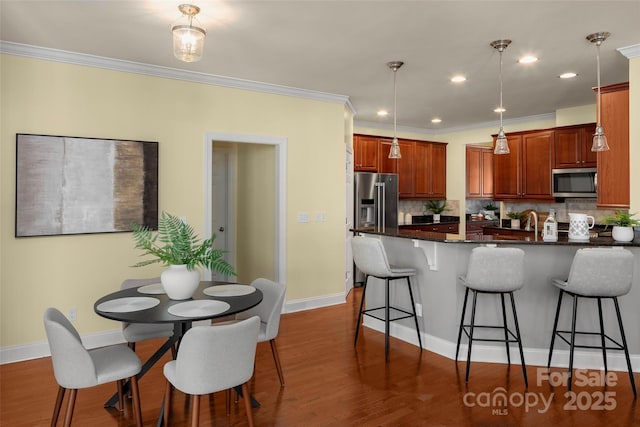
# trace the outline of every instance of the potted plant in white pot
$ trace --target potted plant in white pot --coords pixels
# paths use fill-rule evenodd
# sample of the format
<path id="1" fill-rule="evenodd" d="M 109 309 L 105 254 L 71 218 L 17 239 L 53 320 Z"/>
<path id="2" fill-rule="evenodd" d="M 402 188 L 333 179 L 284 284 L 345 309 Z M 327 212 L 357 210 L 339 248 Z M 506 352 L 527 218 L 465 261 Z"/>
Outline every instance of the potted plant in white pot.
<path id="1" fill-rule="evenodd" d="M 200 283 L 200 270 L 196 267 L 204 267 L 225 275 L 236 275 L 233 267 L 224 260 L 223 256 L 226 251 L 213 248 L 214 234 L 203 242 L 198 238 L 192 227 L 176 216 L 163 212 L 159 221 L 157 233 L 145 226 L 133 224 L 133 236 L 136 248 L 144 251 L 143 256 L 150 255 L 154 258 L 139 262 L 132 267 L 139 267 L 157 263 L 163 264 L 169 267 L 161 274 L 161 283 L 170 299 L 180 300 L 191 298 Z"/>
<path id="2" fill-rule="evenodd" d="M 425 203 L 425 208 L 433 213 L 433 222 L 440 222 L 441 217 L 441 213 L 447 209 L 447 201 L 445 200 L 440 201 L 436 200 L 431 200 L 426 202 Z"/>
<path id="3" fill-rule="evenodd" d="M 511 228 L 514 229 L 520 229 L 521 225 L 521 221 L 524 220 L 525 216 L 524 212 L 511 211 L 513 212 L 508 212 L 507 215 L 511 220 Z"/>
<path id="4" fill-rule="evenodd" d="M 614 240 L 622 242 L 631 242 L 634 238 L 634 231 L 633 227 L 640 225 L 640 221 L 632 218 L 635 214 L 627 213 L 617 210 L 614 216 L 609 216 L 604 218 L 605 224 L 609 225 L 613 225 L 612 232 L 612 236 Z"/>

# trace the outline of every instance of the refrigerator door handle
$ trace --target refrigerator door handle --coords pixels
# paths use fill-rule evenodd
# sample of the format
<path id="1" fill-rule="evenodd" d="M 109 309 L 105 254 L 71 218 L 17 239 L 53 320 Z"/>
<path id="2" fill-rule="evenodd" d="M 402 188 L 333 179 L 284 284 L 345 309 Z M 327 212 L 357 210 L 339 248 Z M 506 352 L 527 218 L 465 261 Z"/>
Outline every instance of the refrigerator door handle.
<path id="1" fill-rule="evenodd" d="M 382 219 L 384 211 L 384 198 L 383 200 L 384 194 L 383 190 L 384 188 L 384 183 L 377 182 L 375 183 L 376 191 L 376 204 L 375 209 L 376 219 L 375 230 L 379 232 L 384 232 L 384 223 Z"/>

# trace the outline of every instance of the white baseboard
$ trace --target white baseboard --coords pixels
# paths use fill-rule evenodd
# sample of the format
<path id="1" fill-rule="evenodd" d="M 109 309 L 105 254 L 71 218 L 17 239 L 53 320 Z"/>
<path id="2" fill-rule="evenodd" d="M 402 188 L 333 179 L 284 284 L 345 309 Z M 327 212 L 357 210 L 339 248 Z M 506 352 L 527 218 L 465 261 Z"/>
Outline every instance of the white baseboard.
<path id="1" fill-rule="evenodd" d="M 499 363 L 506 364 L 507 358 L 504 345 L 491 346 L 487 345 L 473 344 L 471 362 Z M 456 343 L 421 332 L 421 339 L 423 348 L 453 360 L 455 357 Z M 601 350 L 593 351 L 574 350 L 574 369 L 589 369 L 600 370 L 604 369 Z M 524 347 L 523 352 L 527 366 L 540 366 L 547 367 L 548 349 L 530 348 Z M 390 335 L 409 343 L 418 346 L 417 334 L 414 328 L 398 324 L 390 323 Z M 619 351 L 608 351 L 607 356 L 608 370 L 615 371 L 627 372 L 626 360 L 623 353 Z M 559 349 L 554 350 L 551 367 L 568 368 L 569 353 L 568 349 Z M 379 332 L 384 333 L 384 322 L 364 315 L 364 325 Z M 632 368 L 633 372 L 640 372 L 640 355 L 630 354 Z M 511 363 L 520 364 L 519 351 L 517 345 L 511 345 Z M 460 345 L 458 360 L 465 361 L 468 348 L 466 343 Z"/>
<path id="2" fill-rule="evenodd" d="M 0 348 L 0 364 L 4 364 L 17 362 L 50 356 L 49 347 L 47 341 L 4 347 Z M 284 307 L 284 313 L 288 313 L 309 310 L 317 308 L 341 304 L 346 303 L 346 298 L 344 293 L 331 294 L 313 298 L 287 301 Z M 82 335 L 83 344 L 88 348 L 93 348 L 116 344 L 125 342 L 120 329 Z M 207 324 L 207 320 L 202 324 Z"/>

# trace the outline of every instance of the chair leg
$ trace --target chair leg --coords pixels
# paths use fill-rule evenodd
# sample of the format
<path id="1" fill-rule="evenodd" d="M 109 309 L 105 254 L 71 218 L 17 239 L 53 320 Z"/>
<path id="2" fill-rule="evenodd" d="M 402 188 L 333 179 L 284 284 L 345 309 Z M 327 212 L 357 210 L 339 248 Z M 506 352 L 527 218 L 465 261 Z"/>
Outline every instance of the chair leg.
<path id="1" fill-rule="evenodd" d="M 390 280 L 388 278 L 384 280 L 386 285 L 385 288 L 385 362 L 388 361 L 389 336 L 390 324 L 390 309 L 389 302 L 390 288 L 389 284 Z"/>
<path id="2" fill-rule="evenodd" d="M 554 324 L 552 332 L 551 341 L 549 349 L 547 368 L 549 369 L 551 363 L 555 340 L 560 311 L 563 297 L 564 291 L 560 290 L 555 317 Z"/>
<path id="3" fill-rule="evenodd" d="M 275 339 L 273 339 L 269 341 L 271 348 L 274 360 L 279 378 L 281 386 L 282 388 L 285 385 L 284 378 L 278 353 L 276 344 Z"/>
<path id="4" fill-rule="evenodd" d="M 230 416 L 231 403 L 231 388 L 229 389 L 227 389 L 225 393 L 226 399 L 226 415 L 229 416 Z"/>
<path id="5" fill-rule="evenodd" d="M 570 349 L 569 365 L 568 378 L 568 391 L 571 391 L 572 387 L 573 361 L 574 356 L 575 338 L 576 333 L 575 329 L 576 327 L 576 323 L 578 300 L 578 296 L 573 294 L 573 299 L 574 299 L 573 303 L 572 324 L 571 328 Z"/>
<path id="6" fill-rule="evenodd" d="M 634 400 L 637 396 L 637 393 L 631 363 L 629 355 L 627 343 L 622 321 L 617 297 L 613 298 L 617 316 L 621 337 L 624 351 L 630 380 L 634 396 Z"/>
<path id="7" fill-rule="evenodd" d="M 357 343 L 359 332 L 360 327 L 362 319 L 362 314 L 364 306 L 365 297 L 366 293 L 366 289 L 368 280 L 368 276 L 365 276 L 363 286 L 360 305 L 357 322 L 356 327 L 354 342 L 354 347 Z"/>
<path id="8" fill-rule="evenodd" d="M 171 403 L 171 395 L 172 387 L 171 383 L 167 380 L 166 382 L 164 402 L 164 425 L 166 426 L 170 426 L 169 422 Z"/>
<path id="9" fill-rule="evenodd" d="M 254 423 L 250 396 L 247 383 L 245 382 L 242 386 L 242 392 L 245 408 L 246 413 L 247 415 L 248 423 L 249 427 L 254 427 Z"/>
<path id="10" fill-rule="evenodd" d="M 70 427 L 73 415 L 75 404 L 78 389 L 71 389 L 70 391 L 69 398 L 65 415 L 64 423 L 64 427 Z"/>
<path id="11" fill-rule="evenodd" d="M 123 380 L 117 380 L 116 383 L 117 383 L 118 403 L 119 411 L 124 411 L 124 397 L 123 384 Z"/>
<path id="12" fill-rule="evenodd" d="M 141 408 L 140 396 L 139 391 L 138 380 L 135 375 L 130 378 L 130 384 L 133 397 L 133 403 L 134 411 L 136 422 L 137 427 L 142 427 L 143 423 L 142 421 Z"/>
<path id="13" fill-rule="evenodd" d="M 460 324 L 457 341 L 456 352 L 455 360 L 457 361 L 458 359 L 459 350 L 461 341 L 461 338 L 464 326 L 464 320 L 466 312 L 466 308 L 469 292 L 469 288 L 466 288 L 465 294 L 462 311 Z"/>
<path id="14" fill-rule="evenodd" d="M 600 333 L 602 349 L 603 354 L 604 372 L 607 373 L 608 371 L 606 351 L 606 345 L 603 319 L 601 298 L 599 296 L 597 299 L 598 311 L 599 315 Z"/>
<path id="15" fill-rule="evenodd" d="M 192 424 L 191 422 L 192 427 L 198 427 L 199 425 L 200 402 L 200 395 L 192 395 Z"/>
<path id="16" fill-rule="evenodd" d="M 507 355 L 508 365 L 510 365 L 510 355 L 509 336 L 507 326 L 507 322 L 505 306 L 504 293 L 500 293 L 501 305 L 502 309 L 503 325 L 505 340 L 506 351 Z"/>
<path id="17" fill-rule="evenodd" d="M 473 292 L 472 310 L 471 319 L 468 344 L 468 350 L 466 367 L 465 382 L 468 382 L 470 370 L 471 356 L 473 338 L 475 319 L 475 314 L 477 298 L 477 293 L 474 289 Z"/>
<path id="18" fill-rule="evenodd" d="M 53 414 L 51 422 L 51 427 L 55 427 L 57 423 L 60 411 L 63 401 L 66 389 L 64 387 L 60 386 L 59 386 Z"/>
<path id="19" fill-rule="evenodd" d="M 415 325 L 420 349 L 420 353 L 424 349 L 422 348 L 421 337 L 417 316 L 415 303 L 411 286 L 410 278 L 406 277 L 408 289 L 409 291 L 410 300 L 412 308 L 414 320 Z"/>
<path id="20" fill-rule="evenodd" d="M 528 381 L 522 343 L 518 320 L 517 315 L 513 292 L 509 292 L 512 308 L 515 327 L 519 348 L 520 355 L 523 374 L 524 379 L 525 383 L 525 387 L 528 388 Z"/>

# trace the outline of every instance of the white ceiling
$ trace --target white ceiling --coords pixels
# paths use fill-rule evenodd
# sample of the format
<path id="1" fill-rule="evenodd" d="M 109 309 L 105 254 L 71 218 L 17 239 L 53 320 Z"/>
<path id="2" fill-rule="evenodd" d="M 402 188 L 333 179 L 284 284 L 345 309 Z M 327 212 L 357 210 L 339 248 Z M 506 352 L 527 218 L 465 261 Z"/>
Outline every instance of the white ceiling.
<path id="1" fill-rule="evenodd" d="M 557 109 L 594 103 L 592 87 L 596 85 L 596 48 L 584 38 L 592 32 L 609 31 L 612 35 L 601 47 L 602 85 L 628 80 L 628 59 L 615 49 L 640 44 L 640 1 L 382 1 L 297 0 L 293 1 L 257 0 L 194 0 L 203 9 L 198 18 L 207 31 L 204 59 L 197 63 L 182 63 L 172 56 L 170 26 L 180 18 L 177 1 L 156 0 L 74 1 L 0 0 L 0 39 L 8 41 L 290 87 L 348 96 L 356 112 L 356 123 L 387 127 L 393 122 L 392 115 L 381 119 L 375 114 L 381 107 L 393 112 L 393 74 L 385 64 L 393 59 L 406 62 L 397 73 L 397 126 L 438 132 L 496 122 L 498 115 L 492 111 L 499 103 L 499 55 L 489 44 L 493 40 L 507 38 L 513 41 L 504 53 L 504 92 L 505 120 L 552 113 Z M 517 57 L 532 53 L 541 59 L 533 65 L 517 64 Z M 448 81 L 457 72 L 466 75 L 469 81 L 456 85 Z M 578 72 L 578 77 L 571 80 L 558 79 L 558 75 L 567 71 Z M 443 120 L 439 125 L 432 124 L 431 119 L 437 116 Z"/>

